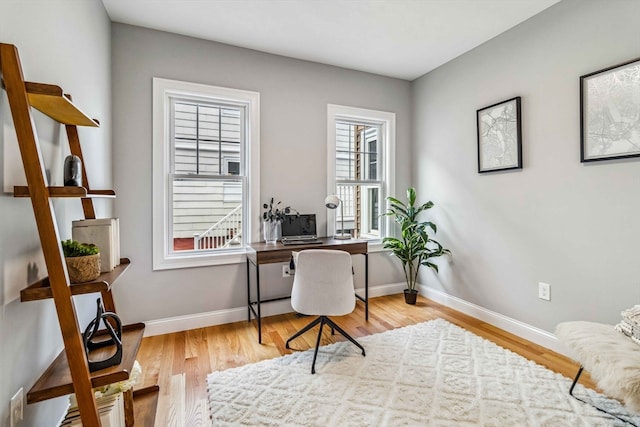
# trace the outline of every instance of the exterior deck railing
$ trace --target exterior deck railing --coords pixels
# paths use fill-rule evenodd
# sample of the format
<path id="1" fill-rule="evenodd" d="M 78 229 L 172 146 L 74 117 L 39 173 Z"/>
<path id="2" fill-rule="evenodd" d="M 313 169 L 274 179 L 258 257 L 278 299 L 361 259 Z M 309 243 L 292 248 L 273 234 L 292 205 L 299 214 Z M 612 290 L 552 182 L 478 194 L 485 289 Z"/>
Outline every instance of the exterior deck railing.
<path id="1" fill-rule="evenodd" d="M 194 234 L 194 250 L 201 250 L 227 247 L 235 243 L 239 243 L 242 235 L 241 231 L 242 225 L 242 205 L 239 205 L 204 232 L 199 234 Z"/>

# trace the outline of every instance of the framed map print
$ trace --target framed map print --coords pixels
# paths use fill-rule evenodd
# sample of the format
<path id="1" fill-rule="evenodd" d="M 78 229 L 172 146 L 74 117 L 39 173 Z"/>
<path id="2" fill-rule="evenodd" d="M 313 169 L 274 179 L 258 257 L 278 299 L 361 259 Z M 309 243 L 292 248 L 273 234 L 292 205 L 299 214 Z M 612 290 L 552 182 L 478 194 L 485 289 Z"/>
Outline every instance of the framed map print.
<path id="1" fill-rule="evenodd" d="M 588 74 L 580 77 L 581 143 L 581 162 L 587 162 L 640 156 L 640 57 L 631 61 Z"/>
<path id="2" fill-rule="evenodd" d="M 522 143 L 521 120 L 521 97 L 517 97 L 477 110 L 477 133 L 478 155 L 478 172 L 481 173 L 522 168 Z"/>

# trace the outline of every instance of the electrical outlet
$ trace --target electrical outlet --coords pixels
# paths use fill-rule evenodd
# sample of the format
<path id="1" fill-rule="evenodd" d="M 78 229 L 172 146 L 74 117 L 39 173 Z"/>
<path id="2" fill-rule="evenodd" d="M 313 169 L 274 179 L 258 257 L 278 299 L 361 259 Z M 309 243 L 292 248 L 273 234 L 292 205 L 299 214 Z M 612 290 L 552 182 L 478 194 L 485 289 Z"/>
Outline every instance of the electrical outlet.
<path id="1" fill-rule="evenodd" d="M 541 299 L 545 300 L 550 301 L 550 284 L 539 282 L 538 285 L 538 297 Z"/>
<path id="2" fill-rule="evenodd" d="M 24 398 L 23 397 L 23 388 L 20 388 L 16 393 L 10 400 L 10 427 L 16 427 L 19 421 L 23 419 Z"/>
<path id="3" fill-rule="evenodd" d="M 290 269 L 289 265 L 283 265 L 282 268 L 282 277 L 290 277 Z"/>

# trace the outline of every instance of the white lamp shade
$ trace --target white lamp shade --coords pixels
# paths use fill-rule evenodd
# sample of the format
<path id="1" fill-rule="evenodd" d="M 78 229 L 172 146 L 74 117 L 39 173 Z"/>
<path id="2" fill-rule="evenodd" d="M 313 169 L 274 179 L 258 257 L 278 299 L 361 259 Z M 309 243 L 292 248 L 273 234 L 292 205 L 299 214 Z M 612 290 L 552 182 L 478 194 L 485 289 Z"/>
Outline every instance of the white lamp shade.
<path id="1" fill-rule="evenodd" d="M 339 197 L 336 195 L 330 195 L 326 197 L 325 202 L 325 206 L 330 209 L 336 209 L 339 205 L 341 201 Z"/>
<path id="2" fill-rule="evenodd" d="M 343 240 L 352 238 L 350 234 L 344 232 L 344 205 L 341 200 L 337 195 L 328 195 L 325 200 L 325 206 L 329 209 L 337 209 L 339 205 L 341 207 L 341 211 L 340 215 L 341 219 L 341 224 L 342 232 L 334 236 L 335 239 L 343 239 Z"/>

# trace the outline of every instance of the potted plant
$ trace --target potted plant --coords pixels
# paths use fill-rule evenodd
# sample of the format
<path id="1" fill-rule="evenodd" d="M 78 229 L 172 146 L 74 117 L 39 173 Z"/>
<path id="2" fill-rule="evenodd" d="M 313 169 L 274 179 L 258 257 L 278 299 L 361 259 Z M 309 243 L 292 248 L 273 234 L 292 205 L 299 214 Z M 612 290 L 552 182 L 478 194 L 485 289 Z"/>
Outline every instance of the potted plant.
<path id="1" fill-rule="evenodd" d="M 400 224 L 401 232 L 400 238 L 392 237 L 384 237 L 383 242 L 384 248 L 389 250 L 401 261 L 405 275 L 407 287 L 404 291 L 406 304 L 415 304 L 418 292 L 416 288 L 419 269 L 423 265 L 432 268 L 437 274 L 438 266 L 430 261 L 433 258 L 446 254 L 450 254 L 449 250 L 444 248 L 440 243 L 430 237 L 428 233 L 430 230 L 435 234 L 437 230 L 436 225 L 430 221 L 418 221 L 419 214 L 433 207 L 433 202 L 429 201 L 419 206 L 415 206 L 416 198 L 416 192 L 414 187 L 407 189 L 407 204 L 393 197 L 386 198 L 389 203 L 388 211 L 382 215 L 394 217 L 396 223 Z"/>
<path id="2" fill-rule="evenodd" d="M 298 213 L 289 206 L 281 208 L 280 209 L 281 201 L 276 202 L 275 204 L 273 196 L 268 203 L 264 203 L 262 207 L 266 210 L 263 213 L 263 225 L 264 239 L 266 243 L 275 243 L 280 236 L 280 224 L 286 218 L 284 217 L 292 212 Z"/>
<path id="3" fill-rule="evenodd" d="M 64 255 L 67 266 L 69 277 L 71 283 L 80 283 L 90 281 L 96 279 L 100 274 L 101 270 L 99 248 L 93 244 L 80 243 L 73 240 L 69 239 L 61 242 Z"/>

